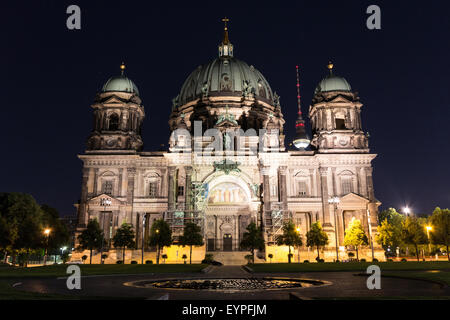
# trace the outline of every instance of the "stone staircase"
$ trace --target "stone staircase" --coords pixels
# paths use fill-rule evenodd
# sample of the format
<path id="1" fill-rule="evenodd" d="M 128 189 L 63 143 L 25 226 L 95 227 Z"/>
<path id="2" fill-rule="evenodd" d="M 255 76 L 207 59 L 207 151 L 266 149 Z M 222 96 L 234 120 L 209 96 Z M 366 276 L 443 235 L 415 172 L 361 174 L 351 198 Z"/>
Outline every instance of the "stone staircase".
<path id="1" fill-rule="evenodd" d="M 250 253 L 246 251 L 245 252 L 237 251 L 225 252 L 227 251 L 210 251 L 212 252 L 207 252 L 207 254 L 212 254 L 214 260 L 220 262 L 224 265 L 247 265 L 247 261 L 244 257 Z M 255 263 L 262 263 L 266 262 L 262 259 L 259 259 L 255 253 Z"/>

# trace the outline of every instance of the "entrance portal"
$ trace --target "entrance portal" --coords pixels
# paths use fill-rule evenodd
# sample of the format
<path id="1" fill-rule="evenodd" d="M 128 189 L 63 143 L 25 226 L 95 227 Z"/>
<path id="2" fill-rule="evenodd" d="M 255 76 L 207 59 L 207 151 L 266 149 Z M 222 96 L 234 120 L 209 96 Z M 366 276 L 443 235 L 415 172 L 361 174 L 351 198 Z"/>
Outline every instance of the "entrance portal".
<path id="1" fill-rule="evenodd" d="M 223 251 L 232 251 L 232 235 L 230 234 L 224 234 L 223 239 Z"/>

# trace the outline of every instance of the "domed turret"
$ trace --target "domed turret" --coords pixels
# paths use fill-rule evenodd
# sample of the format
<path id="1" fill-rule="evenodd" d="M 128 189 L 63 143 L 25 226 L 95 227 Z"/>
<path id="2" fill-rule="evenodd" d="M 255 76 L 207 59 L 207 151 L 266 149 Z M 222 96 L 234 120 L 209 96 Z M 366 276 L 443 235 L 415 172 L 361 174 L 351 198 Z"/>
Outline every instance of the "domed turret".
<path id="1" fill-rule="evenodd" d="M 121 92 L 134 93 L 138 95 L 139 95 L 139 92 L 137 87 L 132 80 L 131 80 L 124 75 L 125 65 L 123 62 L 121 66 L 120 65 L 121 71 L 121 75 L 112 77 L 105 83 L 102 89 L 102 92 L 115 92 L 113 91 Z"/>
<path id="2" fill-rule="evenodd" d="M 320 81 L 315 90 L 315 94 L 319 93 L 320 92 L 341 91 L 345 91 L 349 92 L 351 91 L 351 87 L 349 83 L 342 77 L 337 76 L 333 74 L 333 63 L 329 62 L 328 66 L 326 67 L 329 69 L 330 73 L 329 75 Z"/>

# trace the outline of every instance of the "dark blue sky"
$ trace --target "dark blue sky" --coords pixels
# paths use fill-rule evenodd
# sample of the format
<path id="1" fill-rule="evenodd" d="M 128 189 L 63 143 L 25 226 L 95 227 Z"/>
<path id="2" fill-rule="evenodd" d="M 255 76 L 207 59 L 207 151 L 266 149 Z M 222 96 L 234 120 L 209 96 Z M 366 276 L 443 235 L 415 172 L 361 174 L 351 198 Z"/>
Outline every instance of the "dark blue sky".
<path id="1" fill-rule="evenodd" d="M 0 82 L 2 97 L 2 145 L 0 191 L 17 191 L 31 193 L 38 201 L 55 207 L 63 214 L 74 214 L 73 204 L 80 198 L 81 162 L 76 155 L 82 153 L 92 125 L 90 105 L 96 93 L 110 76 L 118 74 L 120 61 L 127 63 L 127 74 L 139 88 L 147 113 L 142 131 L 146 150 L 156 149 L 162 143 L 167 144 L 169 132 L 167 122 L 171 107 L 171 99 L 177 95 L 184 80 L 196 67 L 216 57 L 218 44 L 222 35 L 222 16 L 230 17 L 230 38 L 235 47 L 235 56 L 260 70 L 280 96 L 289 141 L 293 137 L 296 106 L 295 65 L 300 65 L 304 113 L 310 103 L 315 86 L 326 73 L 328 59 L 333 59 L 336 74 L 344 76 L 359 93 L 363 104 L 363 128 L 371 133 L 370 148 L 379 155 L 373 163 L 376 197 L 387 207 L 401 207 L 407 203 L 415 212 L 429 213 L 435 206 L 450 207 L 450 133 L 449 129 L 450 109 L 449 77 L 450 73 L 449 11 L 450 5 L 443 1 L 432 0 L 425 2 L 399 1 L 341 1 L 237 2 L 211 1 L 197 4 L 193 2 L 129 1 L 124 2 L 102 1 L 20 1 L 2 1 L 0 9 L 1 39 L 0 54 L 3 72 Z M 82 30 L 70 32 L 66 27 L 66 7 L 71 4 L 80 5 L 82 14 Z M 377 3 L 381 8 L 383 29 L 374 31 L 366 29 L 366 7 Z"/>

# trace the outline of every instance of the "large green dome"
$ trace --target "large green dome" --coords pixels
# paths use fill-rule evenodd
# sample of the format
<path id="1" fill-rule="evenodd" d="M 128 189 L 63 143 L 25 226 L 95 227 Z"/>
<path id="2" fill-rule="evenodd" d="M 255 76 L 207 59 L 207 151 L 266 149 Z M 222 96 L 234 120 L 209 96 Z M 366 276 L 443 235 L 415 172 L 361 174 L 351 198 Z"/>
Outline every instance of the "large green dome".
<path id="1" fill-rule="evenodd" d="M 271 105 L 273 101 L 273 93 L 269 84 L 263 75 L 255 68 L 242 61 L 230 56 L 222 56 L 204 65 L 200 66 L 191 73 L 183 84 L 177 101 L 179 105 L 201 98 L 206 92 L 209 97 L 220 96 L 242 96 L 245 92 L 249 92 L 253 93 L 256 99 L 267 100 Z"/>
<path id="2" fill-rule="evenodd" d="M 346 91 L 350 92 L 351 91 L 351 87 L 349 83 L 344 78 L 337 76 L 333 74 L 330 74 L 325 78 L 320 81 L 315 90 L 315 94 L 320 93 L 318 92 L 340 91 Z"/>
<path id="3" fill-rule="evenodd" d="M 107 81 L 103 87 L 102 92 L 110 92 L 115 91 L 131 93 L 135 93 L 139 96 L 139 92 L 138 89 L 132 80 L 123 75 L 119 75 L 121 76 L 116 76 L 112 77 Z"/>

